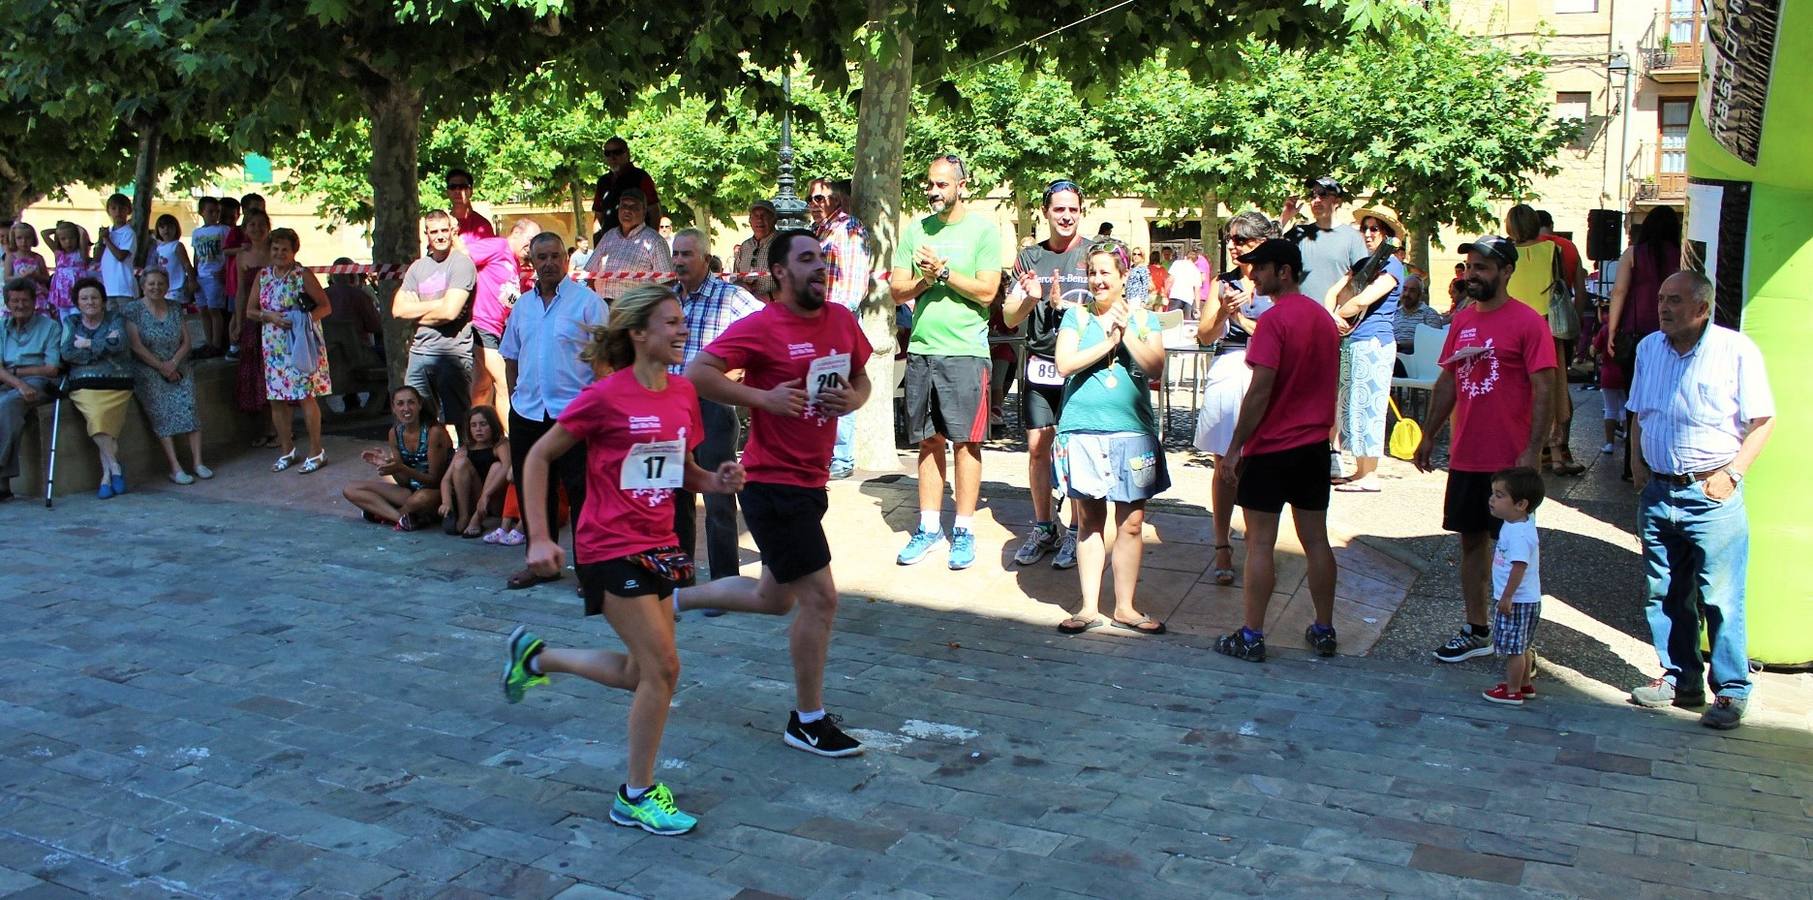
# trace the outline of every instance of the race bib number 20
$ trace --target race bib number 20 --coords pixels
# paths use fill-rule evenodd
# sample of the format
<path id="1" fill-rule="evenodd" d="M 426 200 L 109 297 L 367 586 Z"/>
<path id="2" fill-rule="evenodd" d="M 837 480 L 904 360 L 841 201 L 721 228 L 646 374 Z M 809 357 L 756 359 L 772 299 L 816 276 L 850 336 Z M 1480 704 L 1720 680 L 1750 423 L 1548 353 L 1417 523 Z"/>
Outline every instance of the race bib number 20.
<path id="1" fill-rule="evenodd" d="M 851 357 L 849 353 L 835 353 L 813 359 L 809 366 L 805 385 L 808 396 L 808 403 L 816 403 L 820 394 L 824 389 L 849 384 Z"/>

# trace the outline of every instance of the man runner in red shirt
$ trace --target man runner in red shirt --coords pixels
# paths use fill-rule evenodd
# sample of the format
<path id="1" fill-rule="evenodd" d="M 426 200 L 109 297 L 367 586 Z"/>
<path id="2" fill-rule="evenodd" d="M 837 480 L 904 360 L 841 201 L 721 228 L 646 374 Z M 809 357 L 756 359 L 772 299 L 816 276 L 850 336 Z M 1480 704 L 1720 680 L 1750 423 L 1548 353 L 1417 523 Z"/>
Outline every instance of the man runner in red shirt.
<path id="1" fill-rule="evenodd" d="M 724 577 L 675 594 L 678 609 L 699 608 L 781 615 L 800 607 L 789 632 L 798 703 L 782 735 L 789 746 L 822 756 L 841 757 L 861 754 L 863 745 L 837 728 L 838 718 L 824 711 L 824 672 L 838 599 L 822 520 L 827 508 L 826 486 L 839 417 L 860 407 L 870 396 L 870 383 L 864 371 L 871 349 L 853 313 L 842 305 L 826 303 L 828 272 L 820 242 L 807 230 L 787 230 L 774 235 L 768 267 L 777 284 L 772 304 L 738 321 L 694 357 L 685 370 L 703 399 L 752 409 L 751 431 L 742 459 L 749 478 L 740 498 L 745 521 L 762 554 L 761 577 Z M 727 371 L 744 369 L 742 383 L 730 381 Z"/>

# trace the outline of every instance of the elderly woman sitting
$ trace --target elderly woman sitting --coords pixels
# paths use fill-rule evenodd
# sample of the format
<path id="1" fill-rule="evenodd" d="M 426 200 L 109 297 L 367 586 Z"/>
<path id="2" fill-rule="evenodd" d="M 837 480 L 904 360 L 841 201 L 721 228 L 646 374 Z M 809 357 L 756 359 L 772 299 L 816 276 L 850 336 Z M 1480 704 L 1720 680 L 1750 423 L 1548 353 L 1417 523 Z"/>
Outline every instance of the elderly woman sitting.
<path id="1" fill-rule="evenodd" d="M 60 327 L 54 319 L 36 312 L 36 285 L 24 276 L 6 280 L 4 289 L 5 317 L 0 323 L 0 503 L 12 499 L 11 482 L 19 473 L 17 452 L 29 407 L 48 398 L 61 364 Z"/>
<path id="2" fill-rule="evenodd" d="M 120 316 L 107 310 L 107 297 L 101 280 L 86 276 L 75 283 L 74 290 L 77 311 L 68 316 L 63 323 L 60 355 L 69 365 L 68 396 L 82 416 L 98 452 L 101 479 L 96 495 L 103 500 L 126 492 L 127 486 L 118 457 L 118 436 L 122 430 L 134 386 L 127 326 Z"/>

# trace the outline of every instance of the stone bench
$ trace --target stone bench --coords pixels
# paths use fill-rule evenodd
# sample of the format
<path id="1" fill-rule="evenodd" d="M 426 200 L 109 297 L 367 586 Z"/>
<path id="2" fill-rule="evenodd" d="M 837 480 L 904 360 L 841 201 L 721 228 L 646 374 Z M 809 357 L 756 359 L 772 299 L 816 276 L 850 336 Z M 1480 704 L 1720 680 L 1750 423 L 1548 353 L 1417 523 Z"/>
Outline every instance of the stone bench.
<path id="1" fill-rule="evenodd" d="M 205 359 L 194 364 L 197 414 L 203 437 L 204 458 L 211 466 L 248 450 L 251 441 L 267 431 L 269 416 L 240 413 L 233 404 L 238 362 L 221 359 Z M 97 489 L 100 475 L 97 449 L 86 430 L 86 423 L 71 401 L 64 399 L 58 430 L 55 493 L 58 497 Z M 135 395 L 118 439 L 120 461 L 130 486 L 165 481 L 169 469 L 160 445 Z M 11 485 L 15 493 L 27 498 L 42 498 L 54 411 L 52 402 L 41 403 L 28 414 L 26 429 L 19 448 L 20 474 Z M 185 437 L 178 439 L 178 457 L 186 468 L 190 462 Z"/>
<path id="2" fill-rule="evenodd" d="M 215 358 L 194 362 L 197 413 L 203 437 L 204 459 L 211 467 L 250 450 L 250 442 L 269 431 L 269 414 L 242 414 L 235 404 L 238 360 Z M 54 491 L 58 497 L 97 489 L 100 475 L 97 450 L 86 431 L 86 424 L 71 402 L 64 400 L 59 431 Z M 369 348 L 359 348 L 356 336 L 344 322 L 324 322 L 332 378 L 338 394 L 361 390 L 381 393 L 385 388 L 385 370 Z M 130 486 L 165 481 L 169 466 L 136 396 L 129 403 L 129 411 L 119 439 L 119 457 Z M 20 476 L 13 481 L 12 490 L 23 498 L 42 498 L 54 411 L 51 403 L 43 403 L 30 412 L 19 450 Z M 186 468 L 190 465 L 186 438 L 178 438 L 178 458 Z M 305 432 L 299 414 L 294 427 L 299 440 Z M 324 419 L 333 420 L 335 415 L 325 402 L 322 407 Z"/>

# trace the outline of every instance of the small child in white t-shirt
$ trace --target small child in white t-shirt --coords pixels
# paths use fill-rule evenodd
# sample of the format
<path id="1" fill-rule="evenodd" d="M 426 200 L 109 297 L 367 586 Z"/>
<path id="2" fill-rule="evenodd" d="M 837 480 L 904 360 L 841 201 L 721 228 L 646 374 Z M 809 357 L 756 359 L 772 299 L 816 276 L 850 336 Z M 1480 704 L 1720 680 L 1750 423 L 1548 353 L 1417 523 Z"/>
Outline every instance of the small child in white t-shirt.
<path id="1" fill-rule="evenodd" d="M 1545 498 L 1545 486 L 1538 471 L 1525 467 L 1502 470 L 1494 474 L 1488 504 L 1491 514 L 1503 522 L 1494 551 L 1492 569 L 1493 594 L 1496 601 L 1492 627 L 1495 652 L 1506 659 L 1506 680 L 1482 695 L 1490 702 L 1518 706 L 1535 697 L 1531 645 L 1541 613 L 1540 543 L 1537 530 L 1531 515 Z"/>

